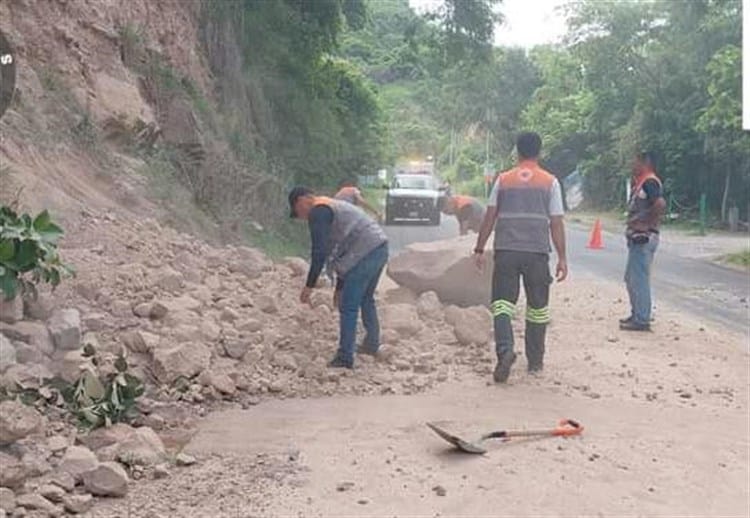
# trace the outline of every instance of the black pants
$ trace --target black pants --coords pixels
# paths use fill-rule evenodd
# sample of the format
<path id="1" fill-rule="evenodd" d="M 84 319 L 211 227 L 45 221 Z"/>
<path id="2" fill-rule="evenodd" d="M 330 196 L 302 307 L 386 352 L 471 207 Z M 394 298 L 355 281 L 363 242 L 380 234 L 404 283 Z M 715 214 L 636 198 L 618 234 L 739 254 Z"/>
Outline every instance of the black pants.
<path id="1" fill-rule="evenodd" d="M 515 312 L 520 290 L 520 280 L 522 276 L 527 303 L 526 314 L 525 346 L 529 369 L 542 369 L 545 346 L 545 337 L 547 324 L 550 320 L 549 305 L 549 290 L 552 279 L 549 269 L 549 254 L 539 253 L 497 250 L 494 257 L 494 266 L 492 286 L 492 302 L 491 309 L 493 316 L 497 358 L 513 351 L 514 341 L 511 320 Z"/>

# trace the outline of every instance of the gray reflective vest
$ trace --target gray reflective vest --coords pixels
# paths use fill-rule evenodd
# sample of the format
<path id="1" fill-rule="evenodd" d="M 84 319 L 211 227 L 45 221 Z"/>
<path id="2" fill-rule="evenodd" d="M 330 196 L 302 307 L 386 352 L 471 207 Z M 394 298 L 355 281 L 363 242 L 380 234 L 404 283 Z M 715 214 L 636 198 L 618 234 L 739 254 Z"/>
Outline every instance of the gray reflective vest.
<path id="1" fill-rule="evenodd" d="M 332 209 L 334 215 L 329 240 L 328 263 L 338 276 L 342 277 L 363 258 L 379 246 L 387 242 L 387 238 L 382 228 L 371 218 L 359 208 L 347 202 L 324 197 L 315 197 L 315 206 L 324 205 Z"/>
<path id="2" fill-rule="evenodd" d="M 498 178 L 497 219 L 495 230 L 494 249 L 540 253 L 550 253 L 549 227 L 550 217 L 549 208 L 555 177 L 531 161 L 520 162 L 517 167 L 501 174 Z"/>

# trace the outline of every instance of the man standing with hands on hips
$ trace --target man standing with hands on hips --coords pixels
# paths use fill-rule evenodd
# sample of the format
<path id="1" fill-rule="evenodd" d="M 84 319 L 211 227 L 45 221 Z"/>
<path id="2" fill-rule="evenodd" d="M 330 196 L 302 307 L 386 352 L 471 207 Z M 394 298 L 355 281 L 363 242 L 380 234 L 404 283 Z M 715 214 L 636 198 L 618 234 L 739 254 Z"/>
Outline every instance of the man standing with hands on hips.
<path id="1" fill-rule="evenodd" d="M 537 373 L 543 369 L 546 329 L 550 319 L 549 290 L 552 279 L 549 269 L 550 232 L 557 255 L 556 278 L 562 282 L 567 276 L 567 267 L 562 195 L 558 180 L 550 173 L 541 168 L 538 163 L 541 147 L 541 139 L 537 133 L 523 133 L 517 137 L 516 145 L 519 161 L 516 167 L 499 175 L 495 181 L 477 240 L 473 258 L 480 269 L 484 264 L 484 247 L 494 227 L 494 269 L 492 279 L 492 299 L 491 310 L 494 321 L 494 331 L 498 361 L 492 377 L 498 383 L 506 383 L 516 358 L 511 320 L 519 294 L 522 276 L 527 303 L 526 313 L 525 346 L 529 373 Z"/>
<path id="2" fill-rule="evenodd" d="M 328 366 L 340 368 L 353 368 L 358 314 L 361 308 L 363 322 L 366 332 L 363 345 L 359 352 L 373 355 L 377 353 L 380 343 L 380 331 L 374 296 L 379 279 L 388 259 L 387 237 L 380 226 L 359 208 L 347 202 L 315 195 L 311 190 L 303 187 L 296 187 L 290 191 L 288 198 L 292 217 L 308 221 L 312 244 L 311 261 L 305 287 L 301 290 L 300 299 L 301 303 L 309 303 L 312 291 L 327 260 L 337 275 L 337 282 L 334 297 L 334 306 L 338 308 L 340 317 L 340 331 L 338 352 Z"/>

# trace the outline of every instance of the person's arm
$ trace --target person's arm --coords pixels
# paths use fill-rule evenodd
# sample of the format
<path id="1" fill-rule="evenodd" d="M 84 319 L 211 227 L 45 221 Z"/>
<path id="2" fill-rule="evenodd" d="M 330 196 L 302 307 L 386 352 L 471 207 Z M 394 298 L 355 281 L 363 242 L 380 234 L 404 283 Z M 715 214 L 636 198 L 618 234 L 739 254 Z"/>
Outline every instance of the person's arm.
<path id="1" fill-rule="evenodd" d="M 456 215 L 459 223 L 459 230 L 461 236 L 468 234 L 471 216 L 471 206 L 466 206 L 459 211 Z"/>
<path id="2" fill-rule="evenodd" d="M 566 241 L 564 223 L 564 217 L 562 216 L 552 216 L 550 222 L 551 235 L 553 243 L 558 259 L 556 270 L 556 277 L 558 282 L 565 280 L 567 276 L 568 272 L 566 252 Z"/>
<path id="3" fill-rule="evenodd" d="M 663 196 L 661 185 L 656 180 L 647 180 L 644 184 L 643 188 L 646 193 L 647 199 L 652 201 L 648 219 L 649 226 L 649 230 L 656 227 L 666 212 L 666 202 Z"/>
<path id="4" fill-rule="evenodd" d="M 309 302 L 309 298 L 312 290 L 316 284 L 327 258 L 330 229 L 333 219 L 333 212 L 329 207 L 323 206 L 317 206 L 310 211 L 308 222 L 311 240 L 311 261 L 305 285 L 300 296 L 300 300 L 304 303 Z"/>
<path id="5" fill-rule="evenodd" d="M 549 206 L 548 208 L 550 216 L 550 231 L 552 240 L 557 256 L 558 260 L 556 268 L 556 278 L 558 282 L 564 281 L 568 274 L 566 247 L 566 240 L 564 224 L 564 211 L 561 187 L 559 181 L 555 179 L 551 189 Z"/>

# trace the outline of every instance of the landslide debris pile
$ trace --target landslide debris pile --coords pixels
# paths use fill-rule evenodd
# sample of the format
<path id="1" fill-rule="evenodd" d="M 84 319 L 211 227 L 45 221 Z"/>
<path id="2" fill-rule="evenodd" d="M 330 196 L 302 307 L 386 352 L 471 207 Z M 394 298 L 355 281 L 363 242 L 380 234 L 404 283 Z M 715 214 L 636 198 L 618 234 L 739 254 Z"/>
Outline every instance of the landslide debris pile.
<path id="1" fill-rule="evenodd" d="M 0 384 L 7 398 L 0 408 L 0 487 L 0 508 L 9 514 L 20 508 L 53 516 L 86 511 L 93 496 L 123 496 L 129 478 L 169 476 L 166 451 L 177 451 L 189 440 L 191 420 L 212 408 L 225 404 L 254 405 L 266 398 L 311 397 L 339 394 L 411 394 L 465 374 L 464 365 L 484 375 L 491 371 L 489 348 L 490 316 L 484 307 L 444 307 L 433 292 L 423 293 L 414 304 L 380 302 L 383 345 L 379 357 L 359 356 L 354 372 L 329 369 L 325 366 L 336 351 L 338 322 L 330 287 L 316 290 L 311 307 L 297 301 L 308 265 L 300 257 L 274 262 L 259 250 L 242 246 L 213 246 L 151 220 L 135 221 L 86 211 L 70 229 L 60 253 L 79 272 L 52 294 L 43 294 L 35 301 L 17 299 L 0 304 Z M 18 402 L 23 392 L 33 389 L 45 395 L 45 380 L 56 376 L 73 383 L 85 368 L 101 373 L 114 372 L 116 357 L 125 354 L 131 371 L 146 383 L 146 394 L 137 402 L 140 415 L 132 425 L 119 424 L 85 435 L 75 429 L 74 420 L 60 400 L 29 406 Z M 93 346 L 100 360 L 96 366 L 83 350 L 86 345 Z"/>

